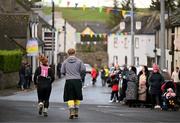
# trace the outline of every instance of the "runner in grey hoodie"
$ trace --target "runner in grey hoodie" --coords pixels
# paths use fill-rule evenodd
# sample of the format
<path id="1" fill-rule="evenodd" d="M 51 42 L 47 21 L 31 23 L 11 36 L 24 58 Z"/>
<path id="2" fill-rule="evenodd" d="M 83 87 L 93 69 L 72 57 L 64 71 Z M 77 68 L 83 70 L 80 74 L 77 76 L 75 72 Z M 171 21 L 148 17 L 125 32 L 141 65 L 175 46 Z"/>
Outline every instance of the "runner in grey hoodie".
<path id="1" fill-rule="evenodd" d="M 68 50 L 68 54 L 69 56 L 63 63 L 61 69 L 61 73 L 66 76 L 66 81 L 64 89 L 64 102 L 66 102 L 68 103 L 69 111 L 70 109 L 70 114 L 69 118 L 71 119 L 79 117 L 78 116 L 78 109 L 80 104 L 80 100 L 83 100 L 82 91 L 81 73 L 86 70 L 83 62 L 75 56 L 75 49 L 71 48 Z"/>

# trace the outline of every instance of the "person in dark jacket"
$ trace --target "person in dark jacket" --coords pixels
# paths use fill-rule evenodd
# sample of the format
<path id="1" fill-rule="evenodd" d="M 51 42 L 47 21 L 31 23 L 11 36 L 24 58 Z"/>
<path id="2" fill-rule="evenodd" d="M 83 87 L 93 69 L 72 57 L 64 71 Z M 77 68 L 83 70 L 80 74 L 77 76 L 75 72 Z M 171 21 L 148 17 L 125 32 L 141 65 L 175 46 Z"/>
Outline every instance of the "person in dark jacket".
<path id="1" fill-rule="evenodd" d="M 129 73 L 127 77 L 127 89 L 125 93 L 126 93 L 126 97 L 124 98 L 126 98 L 126 102 L 129 106 L 130 107 L 134 106 L 136 105 L 137 95 L 137 88 L 138 78 L 136 72 L 137 72 L 136 67 L 132 66 L 131 67 Z"/>
<path id="2" fill-rule="evenodd" d="M 23 91 L 24 91 L 26 82 L 25 75 L 25 62 L 23 61 L 19 70 L 19 77 L 20 79 L 18 85 L 21 89 Z"/>
<path id="3" fill-rule="evenodd" d="M 67 102 L 68 104 L 69 109 L 70 113 L 69 115 L 69 119 L 78 118 L 78 113 L 80 102 L 80 100 L 83 100 L 82 91 L 81 73 L 84 71 L 86 71 L 84 63 L 79 59 L 76 57 L 75 56 L 75 49 L 71 48 L 68 50 L 68 54 L 69 56 L 63 63 L 61 69 L 61 73 L 66 76 L 66 81 L 64 89 L 64 102 Z"/>
<path id="4" fill-rule="evenodd" d="M 160 74 L 158 65 L 157 64 L 153 64 L 153 71 L 150 76 L 148 81 L 149 85 L 149 90 L 151 95 L 151 99 L 152 107 L 153 105 L 155 109 L 159 109 L 161 108 L 160 104 L 161 96 L 161 85 L 163 84 L 164 80 L 163 76 Z"/>
<path id="5" fill-rule="evenodd" d="M 39 111 L 39 115 L 43 115 L 41 114 L 43 113 L 45 117 L 48 116 L 48 113 L 47 113 L 49 105 L 49 100 L 51 92 L 52 86 L 52 84 L 55 78 L 54 75 L 54 73 L 51 67 L 48 66 L 48 61 L 47 57 L 46 57 L 42 55 L 40 55 L 39 58 L 41 64 L 36 70 L 34 76 L 34 84 L 36 85 L 37 89 L 38 99 Z"/>
<path id="6" fill-rule="evenodd" d="M 123 101 L 126 96 L 127 84 L 128 81 L 127 78 L 129 74 L 129 71 L 126 65 L 125 66 L 124 64 L 123 69 L 121 73 L 122 85 L 122 86 L 120 90 L 120 94 L 119 101 Z"/>
<path id="7" fill-rule="evenodd" d="M 63 65 L 59 62 L 57 65 L 57 74 L 58 78 L 61 78 L 61 65 Z"/>

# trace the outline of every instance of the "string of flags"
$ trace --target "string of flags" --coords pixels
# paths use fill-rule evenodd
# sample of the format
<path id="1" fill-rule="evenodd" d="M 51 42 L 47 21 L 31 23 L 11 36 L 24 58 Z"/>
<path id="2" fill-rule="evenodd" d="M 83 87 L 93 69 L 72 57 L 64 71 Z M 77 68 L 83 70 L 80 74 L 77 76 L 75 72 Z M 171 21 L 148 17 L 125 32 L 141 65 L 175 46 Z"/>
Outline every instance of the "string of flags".
<path id="1" fill-rule="evenodd" d="M 99 9 L 99 13 L 102 13 L 103 11 L 103 9 L 106 13 L 107 14 L 113 13 L 116 14 L 122 14 L 123 17 L 131 16 L 131 11 L 124 10 L 111 8 L 107 7 L 100 6 L 98 9 Z M 83 3 L 82 10 L 85 11 L 86 11 L 87 6 L 84 4 Z M 69 1 L 67 1 L 67 7 L 70 7 L 71 2 Z M 79 4 L 80 3 L 75 3 L 74 7 L 77 8 Z M 59 4 L 61 4 L 62 0 L 59 0 L 58 3 Z M 91 8 L 94 9 L 94 7 Z"/>
<path id="2" fill-rule="evenodd" d="M 116 33 L 96 33 L 91 35 L 90 33 L 89 36 L 90 34 L 91 39 L 94 35 L 94 37 L 98 37 L 99 36 L 101 38 L 106 38 L 106 37 L 111 35 L 111 36 L 115 37 L 113 36 L 123 36 L 130 35 L 130 32 L 118 32 Z M 76 33 L 78 37 L 82 36 L 83 37 L 87 35 L 89 34 L 86 34 L 80 33 Z"/>

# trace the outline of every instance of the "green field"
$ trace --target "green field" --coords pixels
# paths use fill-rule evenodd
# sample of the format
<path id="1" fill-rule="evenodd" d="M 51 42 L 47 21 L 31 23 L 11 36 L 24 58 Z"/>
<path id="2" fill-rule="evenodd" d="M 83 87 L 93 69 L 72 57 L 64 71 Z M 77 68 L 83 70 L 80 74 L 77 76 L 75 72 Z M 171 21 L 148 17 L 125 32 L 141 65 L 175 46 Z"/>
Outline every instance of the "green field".
<path id="1" fill-rule="evenodd" d="M 67 7 L 63 8 L 57 7 L 56 6 L 55 11 L 61 12 L 63 17 L 64 18 L 69 21 L 90 21 L 103 22 L 107 22 L 108 18 L 109 20 L 110 14 L 106 13 L 106 9 L 104 8 L 101 13 L 99 10 L 99 8 L 86 8 L 84 12 L 83 9 L 84 8 L 72 8 L 68 7 L 67 9 Z M 152 13 L 152 11 L 151 11 L 147 8 L 137 8 L 136 11 L 139 15 L 144 15 Z M 51 7 L 44 7 L 43 10 L 44 13 L 47 14 L 51 14 Z"/>
<path id="2" fill-rule="evenodd" d="M 62 13 L 63 18 L 64 18 L 70 21 L 91 21 L 106 22 L 106 21 L 109 17 L 110 14 L 107 14 L 105 10 L 103 8 L 102 12 L 99 12 L 99 8 L 86 8 L 84 12 L 83 9 L 84 8 L 61 8 L 57 7 L 56 6 L 55 11 L 63 12 Z M 46 14 L 51 14 L 51 8 L 45 7 L 44 6 L 43 11 Z"/>

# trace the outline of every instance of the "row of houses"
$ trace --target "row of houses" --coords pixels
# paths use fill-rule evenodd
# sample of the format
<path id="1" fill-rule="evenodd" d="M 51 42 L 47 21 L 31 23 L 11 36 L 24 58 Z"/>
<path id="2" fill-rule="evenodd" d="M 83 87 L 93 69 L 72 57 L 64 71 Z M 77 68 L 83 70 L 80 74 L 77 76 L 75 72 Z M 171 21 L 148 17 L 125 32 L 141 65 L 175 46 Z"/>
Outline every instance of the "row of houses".
<path id="1" fill-rule="evenodd" d="M 55 12 L 55 45 L 53 54 L 52 52 L 52 45 L 48 44 L 52 39 L 52 19 L 51 15 L 44 14 L 41 8 L 28 8 L 24 3 L 17 0 L 0 0 L 0 43 L 0 49 L 14 49 L 19 46 L 21 49 L 26 50 L 26 44 L 29 38 L 36 38 L 39 44 L 39 53 L 43 53 L 49 56 L 50 64 L 53 60 L 56 66 L 58 62 L 62 62 L 66 57 L 66 53 L 69 48 L 76 48 L 77 54 L 83 61 L 92 65 L 96 63 L 100 66 L 105 65 L 109 65 L 113 63 L 121 65 L 125 64 L 130 65 L 131 57 L 131 49 L 130 18 L 128 17 L 123 20 L 126 25 L 124 29 L 121 29 L 119 24 L 111 30 L 107 28 L 106 24 L 97 22 L 73 22 L 65 20 L 62 16 L 60 12 Z M 134 43 L 135 65 L 148 65 L 150 68 L 155 61 L 159 64 L 159 61 L 161 54 L 159 47 L 159 14 L 155 12 L 152 14 L 148 14 L 138 15 L 135 17 L 135 21 L 141 21 L 141 29 L 135 29 Z M 173 41 L 179 39 L 179 28 L 180 22 L 178 16 L 174 15 L 171 19 L 171 26 L 166 27 L 166 66 L 169 72 L 171 72 L 173 68 L 179 65 L 180 53 L 175 51 L 176 45 L 173 51 L 173 55 L 168 51 L 171 51 L 172 53 Z M 38 65 L 37 59 L 30 58 L 30 62 L 31 62 L 34 68 Z"/>

